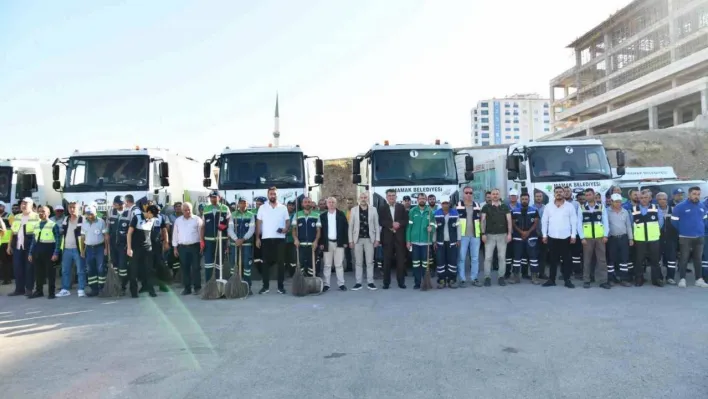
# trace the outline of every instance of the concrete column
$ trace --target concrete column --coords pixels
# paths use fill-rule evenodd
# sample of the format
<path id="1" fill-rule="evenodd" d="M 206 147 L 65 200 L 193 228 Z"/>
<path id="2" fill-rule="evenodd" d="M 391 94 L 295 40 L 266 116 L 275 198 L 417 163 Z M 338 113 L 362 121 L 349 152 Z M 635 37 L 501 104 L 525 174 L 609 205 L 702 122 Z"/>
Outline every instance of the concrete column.
<path id="1" fill-rule="evenodd" d="M 692 111 L 692 116 L 691 120 L 693 121 L 697 118 L 700 113 L 700 109 L 694 108 Z"/>
<path id="2" fill-rule="evenodd" d="M 608 113 L 612 111 L 613 109 L 612 105 L 610 104 L 609 103 L 606 107 L 606 112 Z"/>
<path id="3" fill-rule="evenodd" d="M 586 131 L 586 135 L 588 136 L 592 136 L 595 135 L 595 131 L 594 128 L 588 127 Z"/>
<path id="4" fill-rule="evenodd" d="M 659 128 L 658 107 L 654 106 L 650 106 L 648 110 L 649 124 L 649 129 L 651 130 L 655 130 Z"/>
<path id="5" fill-rule="evenodd" d="M 576 60 L 576 66 L 575 81 L 576 91 L 577 89 L 576 96 L 576 101 L 578 105 L 581 101 L 580 88 L 581 90 L 580 69 L 582 62 L 581 51 L 577 49 L 575 50 Z"/>
<path id="6" fill-rule="evenodd" d="M 569 88 L 568 86 L 564 86 L 564 98 L 567 97 L 568 97 L 569 93 Z"/>
<path id="7" fill-rule="evenodd" d="M 677 79 L 673 78 L 675 79 L 672 79 L 671 84 L 672 84 L 672 88 L 676 88 L 678 85 Z"/>
<path id="8" fill-rule="evenodd" d="M 701 101 L 701 114 L 706 115 L 708 115 L 708 88 L 704 88 L 700 93 Z"/>
<path id="9" fill-rule="evenodd" d="M 671 62 L 674 62 L 676 59 L 676 48 L 675 44 L 677 40 L 677 31 L 675 22 L 676 20 L 676 16 L 674 12 L 674 0 L 667 0 L 668 14 L 669 36 L 671 48 L 670 53 Z"/>
<path id="10" fill-rule="evenodd" d="M 673 125 L 676 126 L 677 126 L 683 123 L 682 118 L 683 114 L 681 108 L 678 108 L 678 107 L 673 110 Z"/>

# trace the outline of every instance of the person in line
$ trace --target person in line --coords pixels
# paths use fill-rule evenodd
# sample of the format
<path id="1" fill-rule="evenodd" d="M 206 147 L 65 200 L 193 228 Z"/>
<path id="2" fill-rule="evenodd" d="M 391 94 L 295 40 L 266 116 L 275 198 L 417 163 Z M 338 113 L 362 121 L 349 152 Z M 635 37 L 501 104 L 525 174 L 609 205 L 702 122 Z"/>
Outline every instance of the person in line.
<path id="1" fill-rule="evenodd" d="M 457 282 L 458 270 L 458 260 L 460 252 L 460 241 L 462 234 L 458 210 L 450 207 L 449 200 L 444 199 L 441 203 L 441 208 L 435 211 L 434 215 L 436 228 L 434 245 L 436 249 L 438 288 L 442 289 L 446 287 L 453 289 L 458 288 Z"/>
<path id="2" fill-rule="evenodd" d="M 262 277 L 263 284 L 259 294 L 265 294 L 269 292 L 270 280 L 270 270 L 275 265 L 277 272 L 278 294 L 287 294 L 284 286 L 285 272 L 284 265 L 285 239 L 287 231 L 290 230 L 291 221 L 286 206 L 278 202 L 277 197 L 277 187 L 270 187 L 267 192 L 268 198 L 268 203 L 258 208 L 256 227 L 256 247 L 260 248 L 263 256 Z"/>
<path id="3" fill-rule="evenodd" d="M 54 208 L 54 215 L 49 218 L 49 220 L 53 221 L 56 225 L 61 225 L 65 216 L 64 213 L 64 207 L 61 205 L 56 205 Z"/>
<path id="4" fill-rule="evenodd" d="M 127 233 L 129 228 L 130 218 L 129 220 L 130 210 L 124 207 L 123 196 L 116 195 L 113 201 L 113 208 L 109 214 L 108 221 L 108 227 L 110 243 L 109 245 L 110 253 L 110 260 L 113 266 L 116 270 L 121 280 L 121 284 L 123 292 L 126 290 L 128 282 L 127 249 Z"/>
<path id="5" fill-rule="evenodd" d="M 405 281 L 406 239 L 406 235 L 409 218 L 404 206 L 396 201 L 397 197 L 395 189 L 386 189 L 386 203 L 381 206 L 378 210 L 380 223 L 382 228 L 381 236 L 383 247 L 383 289 L 389 289 L 391 281 L 391 267 L 395 261 L 396 266 L 396 276 L 399 289 L 406 289 Z"/>
<path id="6" fill-rule="evenodd" d="M 58 224 L 53 221 L 48 219 L 49 209 L 47 206 L 40 206 L 38 209 L 39 222 L 32 237 L 29 252 L 29 262 L 33 264 L 36 278 L 36 287 L 30 298 L 38 298 L 44 296 L 43 289 L 44 284 L 48 282 L 48 299 L 55 299 L 55 287 L 56 275 L 54 265 L 58 258 L 60 252 L 61 238 Z"/>
<path id="7" fill-rule="evenodd" d="M 333 196 L 326 200 L 328 211 L 320 214 L 320 222 L 323 235 L 326 235 L 326 241 L 324 238 L 319 242 L 319 246 L 324 254 L 324 267 L 323 272 L 324 292 L 328 291 L 330 286 L 332 266 L 334 266 L 337 278 L 337 283 L 340 291 L 346 291 L 344 276 L 344 249 L 348 244 L 348 224 L 344 212 L 340 211 L 336 208 L 337 202 Z"/>
<path id="8" fill-rule="evenodd" d="M 316 255 L 316 249 L 320 241 L 321 229 L 321 225 L 319 217 L 320 212 L 313 209 L 314 204 L 310 197 L 304 197 L 302 201 L 303 209 L 299 210 L 293 218 L 291 223 L 292 227 L 294 242 L 297 249 L 300 266 L 302 271 L 305 276 L 314 277 L 313 272 L 313 265 Z"/>
<path id="9" fill-rule="evenodd" d="M 609 225 L 608 216 L 605 208 L 602 203 L 598 202 L 593 189 L 588 187 L 585 192 L 586 203 L 579 206 L 578 215 L 578 220 L 581 224 L 578 228 L 578 232 L 583 248 L 583 288 L 590 288 L 592 280 L 591 275 L 592 269 L 592 260 L 594 255 L 597 263 L 595 269 L 595 280 L 601 288 L 610 289 L 611 287 L 608 280 L 608 273 L 606 257 L 606 245 L 608 240 L 606 234 L 606 230 Z"/>
<path id="10" fill-rule="evenodd" d="M 367 288 L 370 290 L 376 290 L 377 288 L 374 282 L 374 253 L 380 242 L 381 230 L 379 223 L 378 213 L 368 205 L 369 197 L 369 192 L 364 192 L 359 195 L 359 205 L 350 209 L 350 214 L 351 218 L 348 231 L 349 235 L 349 245 L 354 251 L 356 283 L 351 290 L 359 290 L 363 288 L 362 284 L 363 280 L 363 265 L 365 260 L 366 266 Z"/>
<path id="11" fill-rule="evenodd" d="M 516 207 L 512 209 L 513 245 L 513 277 L 509 282 L 513 284 L 517 284 L 521 283 L 521 278 L 522 270 L 530 266 L 532 278 L 532 284 L 536 285 L 540 284 L 538 277 L 538 245 L 537 226 L 539 222 L 538 212 L 534 206 L 530 205 L 530 197 L 528 192 L 523 192 L 520 197 L 521 201 Z"/>
<path id="12" fill-rule="evenodd" d="M 182 202 L 175 202 L 172 207 L 171 211 L 165 213 L 169 221 L 169 236 L 170 238 L 174 236 L 174 224 L 177 218 L 182 217 Z M 180 269 L 180 262 L 178 257 L 174 255 L 175 251 L 174 247 L 170 246 L 170 249 L 166 255 L 167 263 L 168 266 L 171 270 L 173 279 L 177 279 L 176 278 Z"/>
<path id="13" fill-rule="evenodd" d="M 253 264 L 260 275 L 262 275 L 262 270 L 263 260 L 261 248 L 257 246 L 253 246 Z M 262 196 L 254 198 L 255 205 L 255 209 L 254 214 L 258 215 L 257 214 L 260 208 L 263 204 L 267 202 L 267 198 Z M 260 236 L 255 237 L 260 239 Z"/>
<path id="14" fill-rule="evenodd" d="M 651 194 L 648 192 L 642 192 L 640 199 L 640 205 L 632 207 L 633 229 L 635 244 L 634 276 L 635 282 L 635 286 L 642 286 L 644 283 L 644 261 L 647 260 L 651 269 L 651 276 L 652 284 L 658 287 L 664 287 L 663 279 L 659 265 L 660 257 L 660 236 L 664 221 L 663 213 L 659 210 L 657 206 L 651 203 Z"/>
<path id="15" fill-rule="evenodd" d="M 482 210 L 481 222 L 483 235 L 481 241 L 485 243 L 484 286 L 487 287 L 491 286 L 491 270 L 494 250 L 498 249 L 499 266 L 498 279 L 498 284 L 505 287 L 506 283 L 504 276 L 506 272 L 506 247 L 511 241 L 512 222 L 511 219 L 511 210 L 507 204 L 501 201 L 500 196 L 500 191 L 496 189 L 491 190 L 492 202 L 484 206 Z"/>
<path id="16" fill-rule="evenodd" d="M 132 220 L 133 216 L 134 216 L 139 213 L 141 213 L 141 210 L 139 206 L 135 204 L 135 200 L 133 195 L 132 194 L 128 194 L 124 196 L 125 206 L 125 210 L 126 208 L 129 212 L 129 220 L 133 221 Z"/>
<path id="17" fill-rule="evenodd" d="M 8 249 L 12 236 L 11 226 L 15 216 L 7 212 L 6 211 L 6 204 L 0 200 L 0 285 L 7 285 L 11 284 L 13 277 L 13 271 L 12 258 L 8 253 Z"/>
<path id="18" fill-rule="evenodd" d="M 629 270 L 630 248 L 634 246 L 634 238 L 633 233 L 632 218 L 629 212 L 623 206 L 623 197 L 618 192 L 611 195 L 612 206 L 607 213 L 608 219 L 608 239 L 606 250 L 608 269 L 608 280 L 619 284 L 625 287 L 633 286 L 630 282 Z"/>
<path id="19" fill-rule="evenodd" d="M 285 257 L 285 263 L 288 275 L 292 278 L 295 272 L 298 260 L 297 259 L 297 252 L 296 247 L 294 244 L 294 240 L 292 231 L 292 227 L 286 234 Z M 288 212 L 290 221 L 292 220 L 296 213 L 296 200 L 291 200 L 286 205 Z"/>
<path id="20" fill-rule="evenodd" d="M 672 213 L 671 222 L 678 232 L 679 238 L 679 250 L 680 254 L 679 269 L 679 280 L 678 287 L 682 288 L 686 288 L 686 273 L 689 256 L 692 254 L 693 263 L 696 270 L 696 278 L 695 285 L 702 288 L 708 287 L 705 278 L 708 274 L 708 270 L 700 268 L 705 241 L 704 234 L 708 220 L 708 212 L 704 204 L 700 202 L 701 191 L 699 187 L 695 186 L 688 189 L 688 199 L 675 206 Z"/>
<path id="21" fill-rule="evenodd" d="M 511 276 L 514 254 L 513 248 L 514 248 L 513 242 L 510 242 L 506 248 L 505 264 L 506 266 L 504 276 L 505 280 L 509 280 Z M 513 235 L 513 210 L 516 209 L 519 204 L 519 191 L 513 188 L 509 190 L 507 204 L 512 213 L 512 237 Z"/>
<path id="22" fill-rule="evenodd" d="M 666 269 L 666 284 L 672 285 L 676 285 L 675 276 L 677 266 L 678 232 L 671 222 L 674 207 L 669 204 L 667 193 L 659 192 L 656 197 L 659 210 L 664 214 L 664 222 L 661 231 L 661 237 L 660 241 L 661 251 L 661 256 L 663 265 Z"/>
<path id="23" fill-rule="evenodd" d="M 542 239 L 537 240 L 539 268 L 538 275 L 538 280 L 544 280 L 549 279 L 545 273 L 547 263 L 548 253 L 546 244 L 544 244 Z M 544 203 L 544 193 L 539 190 L 535 190 L 534 195 L 534 202 L 533 206 L 536 208 L 538 215 L 539 223 L 537 223 L 537 237 L 542 237 L 542 229 L 540 221 L 542 220 L 544 210 L 546 206 Z"/>
<path id="24" fill-rule="evenodd" d="M 407 211 L 409 211 L 412 206 L 412 201 L 410 196 L 406 195 L 404 197 L 403 195 L 402 203 Z"/>
<path id="25" fill-rule="evenodd" d="M 409 217 L 408 225 L 406 231 L 406 238 L 407 248 L 411 253 L 413 265 L 414 289 L 419 289 L 429 260 L 431 255 L 432 237 L 433 228 L 436 226 L 434 216 L 434 211 L 426 201 L 426 197 L 424 193 L 420 193 L 417 197 L 417 206 L 412 208 L 408 213 Z"/>
<path id="26" fill-rule="evenodd" d="M 153 241 L 151 237 L 156 217 L 159 213 L 159 209 L 156 205 L 152 204 L 144 206 L 141 213 L 137 213 L 131 220 L 127 238 L 128 246 L 127 251 L 127 255 L 131 258 L 129 270 L 130 287 L 131 297 L 136 299 L 138 295 L 137 279 L 141 279 L 141 286 L 147 289 L 149 296 L 153 298 L 157 296 L 152 280 L 153 276 Z"/>
<path id="27" fill-rule="evenodd" d="M 78 207 L 76 202 L 70 202 L 68 205 L 68 214 L 63 223 L 61 229 L 62 239 L 61 272 L 61 276 L 62 289 L 55 295 L 58 297 L 63 297 L 71 295 L 70 291 L 72 282 L 72 265 L 76 268 L 78 276 L 78 289 L 77 293 L 79 297 L 85 297 L 86 276 L 86 272 L 84 260 L 81 256 L 82 249 L 80 240 L 81 226 L 84 220 L 83 216 L 78 214 Z"/>
<path id="28" fill-rule="evenodd" d="M 108 229 L 103 219 L 97 218 L 97 210 L 92 206 L 87 206 L 84 212 L 84 220 L 80 227 L 80 240 L 81 256 L 86 263 L 88 270 L 88 284 L 91 290 L 87 296 L 92 297 L 98 296 L 99 292 L 104 288 L 106 276 L 105 259 L 108 256 L 110 247 L 110 237 L 108 233 Z"/>
<path id="29" fill-rule="evenodd" d="M 554 201 L 545 208 L 542 220 L 542 231 L 544 244 L 547 244 L 550 256 L 550 272 L 549 278 L 542 286 L 547 287 L 556 286 L 557 269 L 561 260 L 562 260 L 561 272 L 567 288 L 576 288 L 571 281 L 573 269 L 570 251 L 571 245 L 575 242 L 577 234 L 577 211 L 573 205 L 565 200 L 563 187 L 554 187 Z"/>
<path id="30" fill-rule="evenodd" d="M 457 268 L 459 280 L 458 286 L 463 289 L 466 285 L 466 260 L 468 253 L 470 258 L 470 280 L 472 285 L 478 287 L 482 286 L 478 279 L 481 230 L 481 208 L 480 204 L 474 201 L 474 192 L 472 187 L 468 186 L 463 188 L 463 199 L 458 205 L 456 209 L 458 214 L 461 232 L 460 243 L 460 250 Z"/>
<path id="31" fill-rule="evenodd" d="M 681 188 L 677 188 L 672 191 L 672 201 L 671 199 L 669 206 L 670 204 L 673 208 L 674 207 L 684 201 L 684 190 Z"/>
<path id="32" fill-rule="evenodd" d="M 151 235 L 152 245 L 152 251 L 153 269 L 155 273 L 155 277 L 152 281 L 157 284 L 160 292 L 169 292 L 169 281 L 171 280 L 170 271 L 166 265 L 164 253 L 169 252 L 169 235 L 170 223 L 168 218 L 164 215 L 160 213 L 155 215 L 153 226 L 153 231 Z M 147 292 L 145 287 L 141 287 L 141 292 Z"/>
<path id="33" fill-rule="evenodd" d="M 12 235 L 11 240 L 11 244 L 7 250 L 7 254 L 13 256 L 13 268 L 15 279 L 15 290 L 8 295 L 15 296 L 24 295 L 30 298 L 35 284 L 34 271 L 33 266 L 29 260 L 30 250 L 30 244 L 40 217 L 33 210 L 33 200 L 28 197 L 22 200 L 20 207 L 21 213 L 15 216 L 11 226 Z"/>
<path id="34" fill-rule="evenodd" d="M 204 208 L 203 213 L 204 228 L 202 230 L 204 235 L 203 239 L 205 243 L 204 253 L 205 282 L 211 279 L 215 264 L 219 259 L 219 245 L 218 241 L 219 233 L 227 230 L 230 217 L 230 212 L 229 207 L 220 202 L 221 199 L 218 191 L 214 190 L 209 195 L 210 204 Z M 221 251 L 228 250 L 228 235 L 222 232 L 221 237 Z M 223 268 L 223 264 L 218 266 Z"/>
<path id="35" fill-rule="evenodd" d="M 203 220 L 193 214 L 193 205 L 187 201 L 182 204 L 182 215 L 175 220 L 172 239 L 173 255 L 179 259 L 182 276 L 183 290 L 180 295 L 188 295 L 194 292 L 195 296 L 199 294 L 201 290 L 200 257 L 203 251 L 201 244 L 201 238 L 203 234 Z"/>
<path id="36" fill-rule="evenodd" d="M 251 275 L 251 270 L 253 262 L 252 255 L 253 244 L 252 244 L 256 226 L 255 215 L 251 210 L 247 209 L 247 203 L 246 198 L 242 197 L 238 199 L 237 208 L 231 215 L 228 227 L 228 237 L 230 238 L 229 253 L 229 257 L 231 264 L 231 274 L 237 273 L 240 265 L 241 267 L 241 278 L 248 283 L 249 289 L 249 295 L 253 295 L 251 288 L 252 284 Z"/>
<path id="37" fill-rule="evenodd" d="M 435 277 L 436 271 L 435 267 L 437 256 L 435 250 L 435 248 L 432 244 L 432 237 L 429 245 L 428 258 L 427 262 L 424 266 L 429 268 L 432 276 Z M 441 207 L 437 200 L 436 196 L 434 194 L 430 194 L 427 198 L 429 208 L 430 207 L 431 213 L 434 217 L 435 210 L 436 212 Z M 412 253 L 409 251 L 411 263 L 412 265 Z M 423 269 L 423 273 L 426 271 Z"/>

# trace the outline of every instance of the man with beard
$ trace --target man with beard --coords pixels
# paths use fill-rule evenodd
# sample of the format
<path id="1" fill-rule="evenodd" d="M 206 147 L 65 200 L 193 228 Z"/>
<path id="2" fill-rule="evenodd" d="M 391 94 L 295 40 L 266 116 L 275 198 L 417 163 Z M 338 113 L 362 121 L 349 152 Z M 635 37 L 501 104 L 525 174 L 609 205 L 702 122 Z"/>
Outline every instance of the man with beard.
<path id="1" fill-rule="evenodd" d="M 656 197 L 658 203 L 658 207 L 662 212 L 664 216 L 664 223 L 661 232 L 661 256 L 663 265 L 666 269 L 666 284 L 672 285 L 676 285 L 675 276 L 677 265 L 678 233 L 671 222 L 674 206 L 669 205 L 668 200 L 668 195 L 660 191 Z"/>
<path id="2" fill-rule="evenodd" d="M 414 289 L 420 289 L 421 281 L 430 256 L 430 250 L 433 228 L 436 227 L 434 216 L 434 212 L 426 201 L 425 193 L 420 193 L 417 198 L 418 205 L 409 211 L 409 220 L 406 235 L 407 248 L 411 253 L 413 265 Z"/>
<path id="3" fill-rule="evenodd" d="M 696 268 L 696 280 L 695 285 L 702 288 L 708 287 L 705 280 L 708 273 L 707 268 L 699 268 L 703 251 L 704 244 L 704 234 L 706 227 L 708 213 L 704 204 L 700 202 L 701 193 L 700 188 L 694 186 L 689 189 L 688 200 L 684 201 L 676 206 L 673 210 L 671 221 L 673 225 L 678 231 L 680 252 L 679 273 L 679 281 L 678 286 L 682 288 L 686 288 L 686 272 L 689 255 L 692 255 L 694 267 Z"/>
<path id="4" fill-rule="evenodd" d="M 263 285 L 258 294 L 265 294 L 269 292 L 270 276 L 270 271 L 271 267 L 275 266 L 277 270 L 278 288 L 278 293 L 285 294 L 284 281 L 285 276 L 284 263 L 285 240 L 286 234 L 290 228 L 291 221 L 287 209 L 284 205 L 278 203 L 277 196 L 277 187 L 272 187 L 268 189 L 268 204 L 259 207 L 257 212 L 256 233 L 256 246 L 262 250 L 263 258 L 262 275 Z"/>
<path id="5" fill-rule="evenodd" d="M 294 241 L 298 254 L 300 266 L 302 271 L 305 276 L 313 277 L 313 261 L 315 250 L 320 240 L 320 234 L 321 224 L 319 218 L 319 212 L 312 209 L 314 204 L 309 197 L 304 197 L 302 201 L 303 209 L 298 211 L 291 222 Z"/>
<path id="6" fill-rule="evenodd" d="M 43 296 L 43 284 L 48 281 L 48 299 L 55 299 L 55 286 L 56 276 L 54 265 L 58 258 L 60 251 L 61 239 L 58 224 L 48 219 L 49 211 L 48 207 L 44 206 L 40 206 L 38 210 L 39 222 L 30 247 L 29 261 L 33 264 L 36 278 L 36 287 L 34 292 L 30 298 L 37 298 Z"/>
<path id="7" fill-rule="evenodd" d="M 647 260 L 651 270 L 651 276 L 652 284 L 659 287 L 664 285 L 659 265 L 660 257 L 660 232 L 663 227 L 664 219 L 663 212 L 657 208 L 657 206 L 651 203 L 651 194 L 647 193 L 643 193 L 640 198 L 640 205 L 632 207 L 633 228 L 633 232 L 635 244 L 635 255 L 634 268 L 635 286 L 642 286 L 644 283 L 644 261 Z"/>
<path id="8" fill-rule="evenodd" d="M 381 205 L 378 210 L 380 223 L 382 228 L 383 259 L 383 289 L 389 289 L 391 278 L 391 266 L 395 261 L 398 286 L 402 289 L 406 289 L 405 278 L 406 232 L 409 218 L 404 206 L 396 201 L 397 195 L 395 189 L 386 189 L 386 203 Z"/>
<path id="9" fill-rule="evenodd" d="M 208 282 L 211 278 L 216 262 L 219 257 L 218 251 L 220 246 L 218 241 L 219 233 L 226 231 L 230 220 L 230 212 L 228 207 L 220 202 L 220 194 L 217 190 L 211 192 L 209 196 L 210 204 L 204 208 L 203 213 L 204 228 L 203 228 L 205 247 L 203 252 L 204 256 L 205 282 Z M 226 233 L 221 233 L 221 250 L 225 252 L 228 248 L 228 238 Z"/>
<path id="10" fill-rule="evenodd" d="M 547 247 L 540 238 L 537 243 L 538 249 L 539 270 L 538 275 L 538 280 L 544 280 L 548 278 L 545 274 L 545 272 L 547 261 Z M 539 223 L 537 223 L 537 237 L 541 237 L 542 233 L 540 220 L 542 219 L 545 208 L 544 200 L 545 194 L 541 191 L 537 189 L 534 193 L 534 203 L 533 205 L 536 209 L 538 214 Z"/>
<path id="11" fill-rule="evenodd" d="M 570 246 L 575 242 L 577 233 L 577 212 L 574 206 L 565 200 L 564 192 L 564 188 L 559 186 L 554 188 L 554 201 L 546 206 L 541 223 L 542 223 L 543 242 L 548 245 L 550 256 L 550 277 L 542 287 L 549 287 L 556 286 L 556 281 L 557 271 L 561 258 L 563 263 L 562 268 L 562 273 L 566 288 L 575 288 L 571 281 L 572 269 L 572 262 L 570 254 Z"/>
<path id="12" fill-rule="evenodd" d="M 538 239 L 537 235 L 538 213 L 535 207 L 530 206 L 530 198 L 528 192 L 521 193 L 521 202 L 517 207 L 512 209 L 513 245 L 513 277 L 509 282 L 513 284 L 517 284 L 521 282 L 521 271 L 524 266 L 530 266 L 532 277 L 532 283 L 535 285 L 539 284 L 538 277 L 538 249 L 537 245 Z"/>
<path id="13" fill-rule="evenodd" d="M 294 240 L 292 230 L 291 228 L 286 234 L 285 255 L 285 262 L 288 273 L 290 277 L 293 277 L 296 269 L 297 261 L 297 254 L 296 247 L 294 244 Z M 296 201 L 292 200 L 287 203 L 287 208 L 290 221 L 294 218 L 296 211 Z"/>
<path id="14" fill-rule="evenodd" d="M 356 252 L 354 257 L 356 262 L 355 271 L 356 283 L 352 290 L 358 290 L 362 288 L 364 260 L 366 263 L 366 268 L 367 286 L 369 290 L 376 290 L 376 286 L 374 283 L 374 251 L 379 245 L 381 232 L 377 211 L 368 206 L 369 192 L 364 192 L 359 195 L 359 205 L 351 209 L 351 218 L 349 226 L 349 246 Z"/>
<path id="15" fill-rule="evenodd" d="M 578 230 L 583 248 L 583 274 L 584 288 L 590 288 L 593 280 L 598 281 L 600 287 L 606 289 L 610 289 L 606 258 L 607 231 L 609 226 L 608 217 L 605 207 L 600 203 L 596 202 L 593 188 L 587 188 L 585 192 L 585 196 L 588 200 L 586 203 L 579 206 L 578 217 L 582 227 Z M 596 279 L 591 278 L 593 254 L 597 263 L 595 269 Z"/>
<path id="16" fill-rule="evenodd" d="M 251 277 L 253 238 L 255 231 L 255 213 L 247 209 L 247 202 L 245 198 L 239 198 L 236 211 L 232 213 L 228 229 L 228 235 L 230 239 L 229 256 L 231 264 L 231 273 L 238 273 L 239 263 L 241 266 L 242 279 L 247 282 L 249 286 L 249 295 L 252 295 L 251 287 L 252 283 Z"/>
<path id="17" fill-rule="evenodd" d="M 435 223 L 436 225 L 435 240 L 438 284 L 438 288 L 443 290 L 446 286 L 452 289 L 457 288 L 458 260 L 460 253 L 460 242 L 462 233 L 459 215 L 457 209 L 451 208 L 448 200 L 443 200 L 441 204 L 441 208 L 434 212 Z"/>
<path id="18" fill-rule="evenodd" d="M 506 271 L 504 275 L 504 279 L 509 279 L 511 275 L 512 271 L 512 267 L 514 256 L 514 248 L 513 243 L 509 243 L 506 248 Z M 507 204 L 512 213 L 512 220 L 513 218 L 513 212 L 518 206 L 518 201 L 519 195 L 518 190 L 514 189 L 510 189 L 508 197 Z M 512 229 L 513 227 L 513 220 L 512 222 Z"/>

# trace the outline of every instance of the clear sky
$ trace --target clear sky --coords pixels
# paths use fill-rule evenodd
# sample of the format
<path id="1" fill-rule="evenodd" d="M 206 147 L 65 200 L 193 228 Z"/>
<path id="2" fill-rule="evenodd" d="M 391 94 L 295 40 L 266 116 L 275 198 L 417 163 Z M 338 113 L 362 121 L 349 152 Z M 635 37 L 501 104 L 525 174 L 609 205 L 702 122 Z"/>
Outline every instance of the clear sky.
<path id="1" fill-rule="evenodd" d="M 387 138 L 393 143 L 447 141 L 457 146 L 471 145 L 470 110 L 479 99 L 532 92 L 548 97 L 550 79 L 573 65 L 573 55 L 566 45 L 625 5 L 630 0 L 515 0 L 493 1 L 471 0 L 211 0 L 197 1 L 175 0 L 124 1 L 92 0 L 43 1 L 5 0 L 0 3 L 0 157 L 66 157 L 74 150 L 124 149 L 135 145 L 164 147 L 203 159 L 224 148 L 266 145 L 272 138 L 275 91 L 279 91 L 281 144 L 300 144 L 308 154 L 329 158 L 352 156 Z"/>

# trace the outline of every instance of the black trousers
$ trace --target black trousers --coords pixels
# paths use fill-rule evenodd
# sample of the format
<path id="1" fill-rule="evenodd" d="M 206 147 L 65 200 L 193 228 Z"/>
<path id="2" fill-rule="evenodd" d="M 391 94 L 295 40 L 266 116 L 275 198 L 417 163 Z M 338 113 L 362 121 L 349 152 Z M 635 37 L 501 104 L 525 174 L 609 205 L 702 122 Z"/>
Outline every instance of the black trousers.
<path id="1" fill-rule="evenodd" d="M 568 280 L 571 278 L 573 270 L 573 265 L 571 257 L 571 249 L 570 238 L 561 239 L 548 238 L 548 249 L 550 256 L 549 269 L 550 267 L 549 278 L 552 282 L 556 280 L 558 267 L 562 258 L 561 272 L 564 280 Z"/>
<path id="2" fill-rule="evenodd" d="M 661 248 L 660 241 L 634 241 L 635 251 L 636 258 L 634 262 L 635 278 L 643 278 L 645 270 L 644 269 L 644 260 L 647 259 L 651 270 L 651 278 L 652 282 L 663 279 L 660 267 Z"/>
<path id="3" fill-rule="evenodd" d="M 583 276 L 583 249 L 581 241 L 579 237 L 580 236 L 576 236 L 576 241 L 573 245 L 572 243 L 570 248 L 571 254 L 573 273 L 578 276 Z"/>
<path id="4" fill-rule="evenodd" d="M 293 242 L 287 242 L 285 245 L 285 264 L 287 267 L 288 273 L 290 277 L 293 277 L 297 263 L 297 250 Z"/>
<path id="5" fill-rule="evenodd" d="M 130 260 L 128 274 L 130 291 L 132 295 L 137 295 L 138 292 L 137 281 L 140 280 L 142 288 L 146 289 L 150 292 L 154 292 L 154 288 L 152 283 L 153 269 L 153 264 L 154 260 L 152 251 L 141 247 L 133 249 L 133 255 Z"/>
<path id="6" fill-rule="evenodd" d="M 11 256 L 7 255 L 7 249 L 9 244 L 8 243 L 0 245 L 0 280 L 4 283 L 8 284 L 12 281 L 13 277 L 13 261 Z"/>
<path id="7" fill-rule="evenodd" d="M 261 239 L 261 251 L 263 258 L 262 274 L 263 288 L 269 289 L 271 267 L 275 266 L 277 269 L 277 274 L 278 288 L 280 289 L 284 288 L 285 270 L 285 239 L 274 238 L 272 239 Z"/>
<path id="8" fill-rule="evenodd" d="M 538 250 L 538 262 L 539 266 L 538 270 L 539 276 L 545 276 L 545 269 L 548 262 L 547 261 L 548 252 L 547 249 L 548 245 L 543 243 L 542 239 L 540 237 L 537 242 Z M 541 235 L 539 233 L 539 238 Z"/>
<path id="9" fill-rule="evenodd" d="M 689 257 L 692 258 L 694 267 L 696 271 L 696 279 L 700 275 L 701 269 L 703 248 L 705 244 L 704 237 L 679 237 L 680 256 L 679 269 L 679 279 L 685 279 Z"/>
<path id="10" fill-rule="evenodd" d="M 397 280 L 399 285 L 403 285 L 405 281 L 405 266 L 407 249 L 405 243 L 405 236 L 403 231 L 394 234 L 390 231 L 382 231 L 383 249 L 383 254 L 384 258 L 383 263 L 383 282 L 384 286 L 389 286 L 391 282 L 391 269 L 395 261 L 395 263 Z"/>
<path id="11" fill-rule="evenodd" d="M 197 243 L 189 245 L 178 245 L 178 251 L 180 266 L 182 273 L 182 282 L 185 290 L 191 290 L 192 286 L 196 290 L 201 290 L 200 258 L 200 244 Z"/>
<path id="12" fill-rule="evenodd" d="M 53 243 L 49 249 L 43 249 L 35 250 L 35 255 L 33 255 L 33 265 L 35 272 L 36 291 L 43 292 L 43 285 L 48 282 L 48 288 L 49 286 L 48 294 L 53 294 L 55 291 L 56 273 L 54 263 L 51 259 L 53 255 L 54 244 Z"/>
<path id="13" fill-rule="evenodd" d="M 156 279 L 153 283 L 157 283 L 161 287 L 167 287 L 172 277 L 167 265 L 165 261 L 165 257 L 162 251 L 162 243 L 156 243 L 152 245 L 154 249 L 152 252 L 153 264 L 153 268 L 155 272 Z"/>

